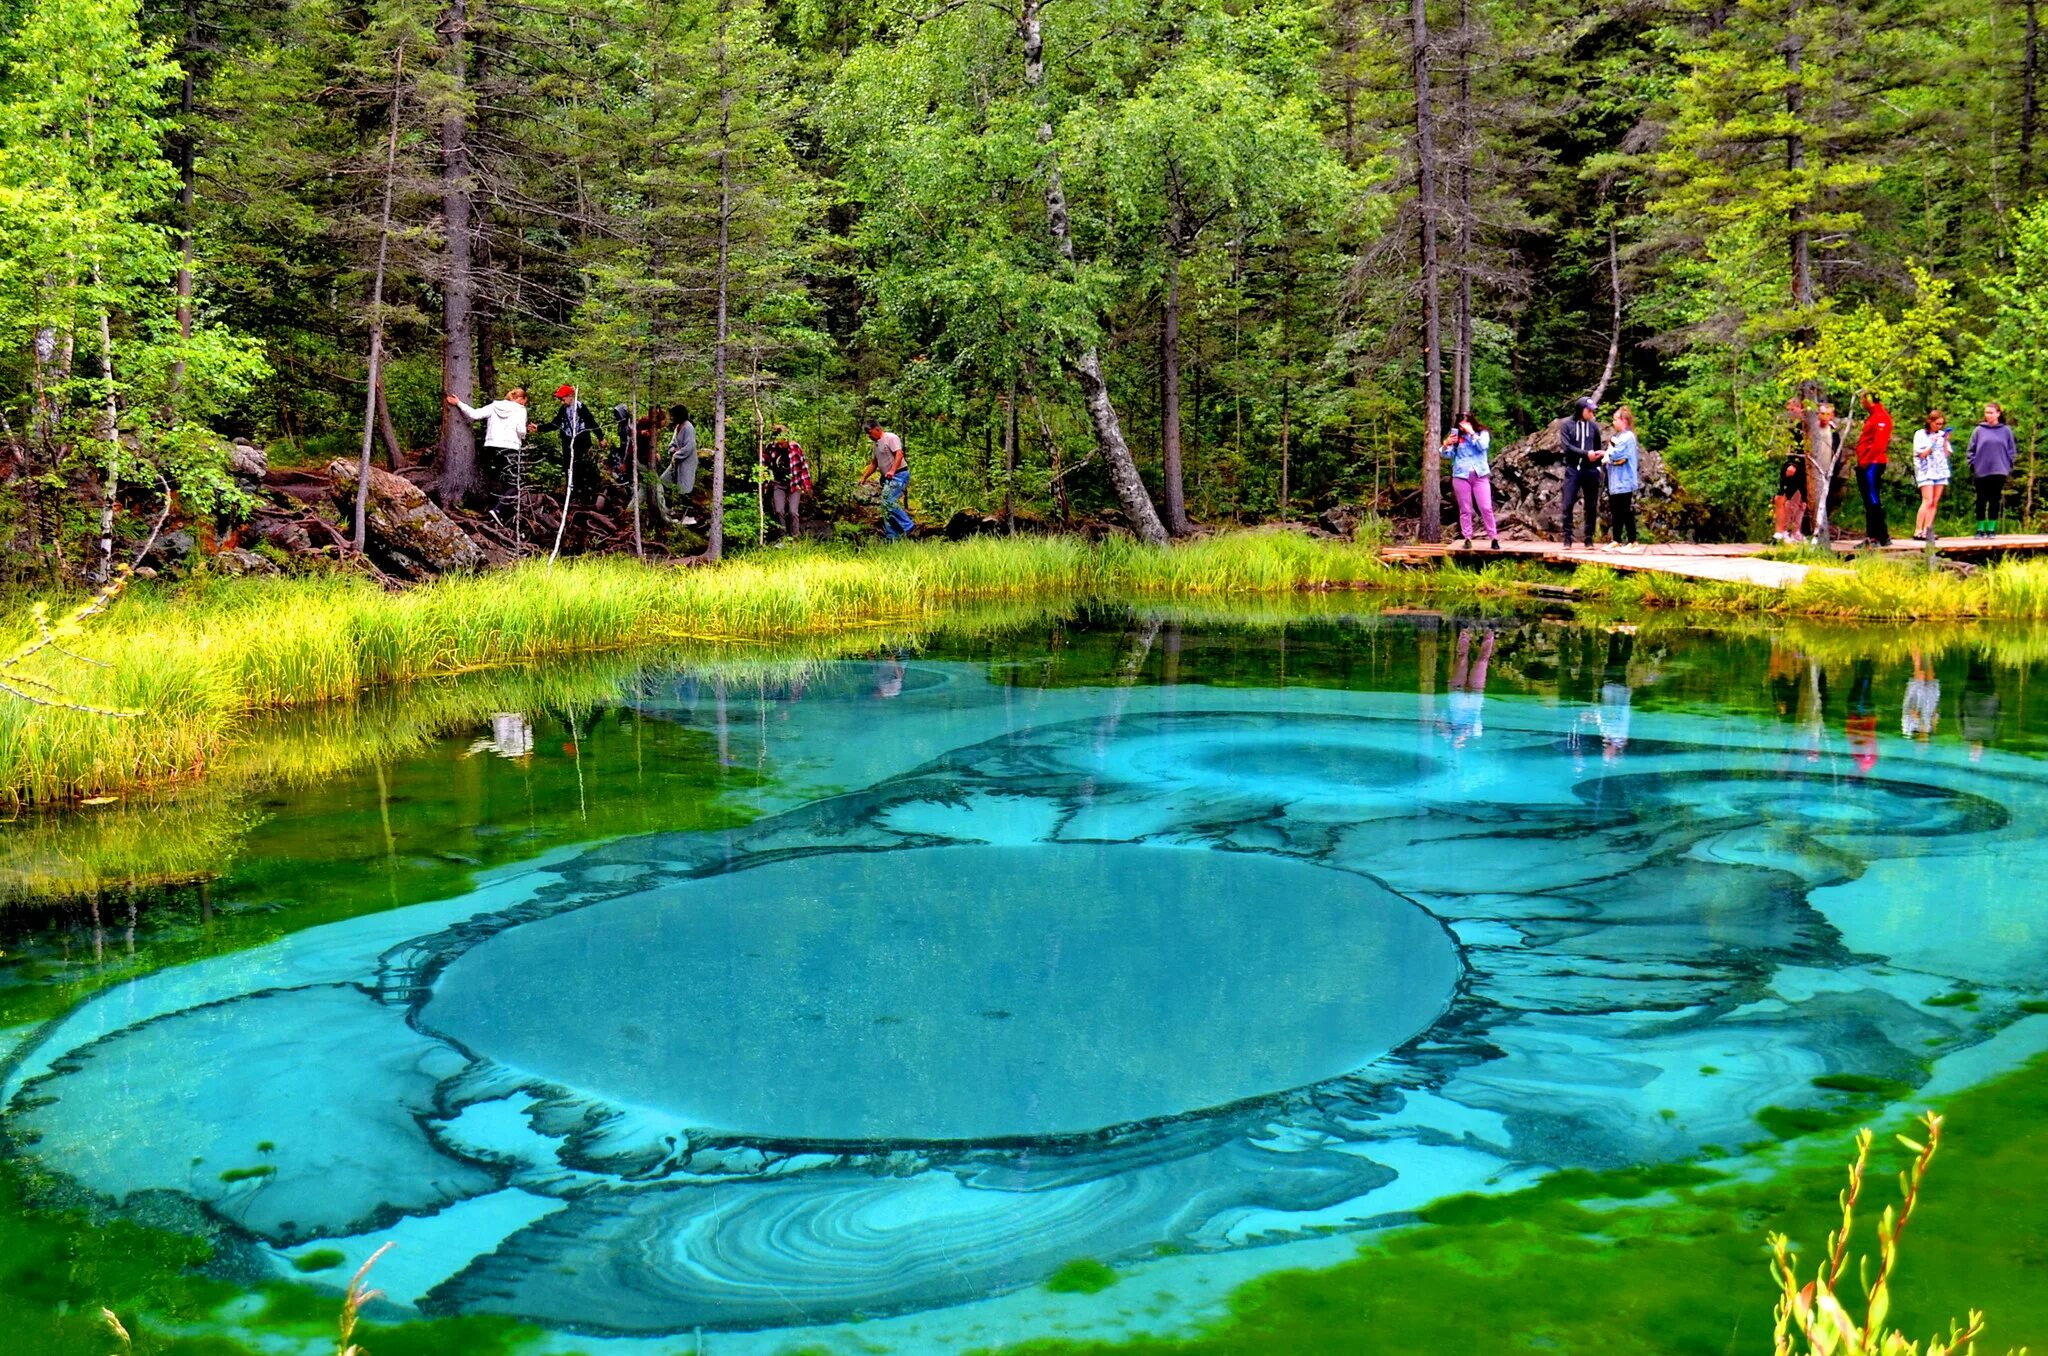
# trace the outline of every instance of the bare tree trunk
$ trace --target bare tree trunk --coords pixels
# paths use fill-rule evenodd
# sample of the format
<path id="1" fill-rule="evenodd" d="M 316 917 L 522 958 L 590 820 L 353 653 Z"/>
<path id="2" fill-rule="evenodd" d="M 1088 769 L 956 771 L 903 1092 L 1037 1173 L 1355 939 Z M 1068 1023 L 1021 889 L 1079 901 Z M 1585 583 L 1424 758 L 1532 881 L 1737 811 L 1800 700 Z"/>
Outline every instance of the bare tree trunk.
<path id="1" fill-rule="evenodd" d="M 1008 534 L 1014 536 L 1016 532 L 1014 509 L 1014 492 L 1017 455 L 1018 425 L 1018 384 L 1014 374 L 1010 381 L 1006 400 L 1003 433 L 1003 452 L 1004 484 L 1002 517 Z"/>
<path id="2" fill-rule="evenodd" d="M 1607 388 L 1617 374 L 1621 335 L 1623 302 L 1618 264 L 1618 246 L 1616 228 L 1609 226 L 1609 243 L 1610 286 L 1612 297 L 1612 325 L 1608 355 L 1601 376 L 1589 396 L 1598 406 Z"/>
<path id="3" fill-rule="evenodd" d="M 1437 243 L 1436 158 L 1430 70 L 1430 41 L 1425 0 L 1411 0 L 1412 52 L 1416 126 L 1415 147 L 1419 204 L 1425 344 L 1424 445 L 1422 452 L 1422 513 L 1419 538 L 1427 543 L 1441 540 L 1442 497 L 1441 474 L 1442 406 L 1440 271 Z"/>
<path id="4" fill-rule="evenodd" d="M 2018 173 L 2020 195 L 2023 200 L 2029 191 L 2033 166 L 2033 149 L 2038 111 L 2037 88 L 2038 27 L 2037 0 L 2025 0 L 2025 22 L 2022 67 L 2022 93 L 2019 140 L 2020 163 Z"/>
<path id="5" fill-rule="evenodd" d="M 716 325 L 714 353 L 713 428 L 713 460 L 710 491 L 710 515 L 704 559 L 714 563 L 722 557 L 724 522 L 724 487 L 726 462 L 730 277 L 730 233 L 732 213 L 731 147 L 730 142 L 732 95 L 727 42 L 728 0 L 719 0 L 719 37 L 717 53 L 720 87 L 720 136 L 718 153 L 719 195 L 716 265 Z"/>
<path id="6" fill-rule="evenodd" d="M 100 526 L 100 557 L 95 573 L 95 583 L 104 584 L 111 578 L 113 554 L 113 527 L 119 492 L 119 439 L 117 391 L 114 368 L 110 315 L 103 304 L 99 309 L 99 326 L 104 384 L 104 433 L 108 447 Z M 96 265 L 94 275 L 96 290 L 101 278 Z"/>
<path id="7" fill-rule="evenodd" d="M 467 134 L 465 36 L 468 22 L 467 0 L 449 0 L 439 27 L 443 42 L 443 73 L 448 83 L 440 118 L 440 139 L 444 245 L 443 296 L 443 385 L 445 390 L 474 401 L 473 309 L 474 285 L 472 226 L 473 184 Z M 444 407 L 440 443 L 440 499 L 450 507 L 475 493 L 480 486 L 473 426 L 461 410 L 449 405 Z"/>
<path id="8" fill-rule="evenodd" d="M 1170 245 L 1167 254 L 1167 274 L 1161 337 L 1162 405 L 1162 460 L 1166 505 L 1165 526 L 1175 536 L 1184 536 L 1190 530 L 1185 508 L 1182 457 L 1180 343 L 1180 300 L 1181 262 L 1177 245 Z"/>
<path id="9" fill-rule="evenodd" d="M 1802 418 L 1807 457 L 1807 499 L 1813 519 L 1812 539 L 1823 546 L 1831 539 L 1826 503 L 1833 459 L 1823 455 L 1818 411 L 1821 393 L 1818 381 L 1810 379 L 1799 382 L 1798 394 L 1804 408 Z M 1800 28 L 1801 0 L 1793 0 L 1785 49 L 1787 114 L 1791 127 L 1786 139 L 1786 168 L 1796 179 L 1806 168 L 1806 142 L 1800 129 L 1804 121 L 1803 50 L 1806 41 Z M 1805 211 L 1795 204 L 1791 211 L 1791 277 L 1794 305 L 1800 314 L 1802 335 L 1810 339 L 1809 319 L 1818 297 Z"/>
<path id="10" fill-rule="evenodd" d="M 353 520 L 353 550 L 360 556 L 366 548 L 366 522 L 372 455 L 382 391 L 383 322 L 382 303 L 387 264 L 395 178 L 396 145 L 398 139 L 404 75 L 405 48 L 402 42 L 396 50 L 378 243 L 370 310 L 371 331 L 368 355 L 366 401 Z"/>
<path id="11" fill-rule="evenodd" d="M 1460 0 L 1459 27 L 1458 111 L 1459 141 L 1457 160 L 1458 263 L 1459 287 L 1455 325 L 1456 356 L 1453 386 L 1453 418 L 1471 410 L 1474 348 L 1472 261 L 1475 221 L 1472 193 L 1472 171 L 1476 150 L 1476 132 L 1473 120 L 1471 67 L 1472 41 L 1469 0 Z"/>
<path id="12" fill-rule="evenodd" d="M 192 67 L 195 59 L 197 24 L 194 0 L 188 0 L 184 7 L 185 27 L 181 55 L 182 71 L 178 157 L 180 184 L 178 196 L 181 263 L 175 277 L 176 312 L 175 316 L 181 344 L 189 344 L 192 334 L 193 259 L 194 255 L 193 225 L 196 136 L 192 126 L 195 102 L 195 80 Z M 182 391 L 188 363 L 182 349 L 170 368 L 169 387 L 174 402 Z"/>
<path id="13" fill-rule="evenodd" d="M 1083 394 L 1100 451 L 1121 504 L 1135 533 L 1147 543 L 1164 544 L 1169 539 L 1127 444 L 1107 386 L 1096 347 L 1089 344 L 1069 364 Z M 1071 266 L 1075 261 L 1069 215 L 1056 155 L 1050 147 L 1054 131 L 1049 120 L 1041 122 L 1037 139 L 1047 148 L 1045 198 L 1049 226 L 1060 255 Z M 1041 0 L 1024 0 L 1018 28 L 1023 47 L 1026 84 L 1042 101 L 1045 86 Z"/>

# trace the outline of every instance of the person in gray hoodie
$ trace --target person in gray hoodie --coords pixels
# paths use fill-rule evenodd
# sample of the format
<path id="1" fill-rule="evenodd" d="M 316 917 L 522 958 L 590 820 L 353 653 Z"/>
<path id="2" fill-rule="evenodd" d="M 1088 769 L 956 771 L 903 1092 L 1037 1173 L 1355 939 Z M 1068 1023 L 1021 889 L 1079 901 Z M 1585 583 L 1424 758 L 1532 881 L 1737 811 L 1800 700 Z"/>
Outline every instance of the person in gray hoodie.
<path id="1" fill-rule="evenodd" d="M 1997 535 L 2005 485 L 2014 468 L 2017 451 L 2015 435 L 2006 420 L 2001 406 L 1995 402 L 1986 402 L 1982 423 L 1973 431 L 1967 450 L 1967 458 L 1974 480 L 1976 495 L 1976 537 L 1987 538 Z"/>

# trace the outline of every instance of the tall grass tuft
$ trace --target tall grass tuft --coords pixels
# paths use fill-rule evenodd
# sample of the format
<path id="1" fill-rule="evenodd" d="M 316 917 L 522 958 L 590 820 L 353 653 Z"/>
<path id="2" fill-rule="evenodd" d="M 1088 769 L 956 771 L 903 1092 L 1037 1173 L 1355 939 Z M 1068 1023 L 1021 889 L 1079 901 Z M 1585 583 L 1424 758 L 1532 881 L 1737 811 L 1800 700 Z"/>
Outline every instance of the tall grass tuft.
<path id="1" fill-rule="evenodd" d="M 1167 549 L 1055 537 L 905 544 L 856 552 L 826 547 L 780 551 L 709 569 L 676 569 L 616 557 L 528 564 L 394 594 L 347 578 L 225 580 L 184 587 L 135 587 L 63 652 L 39 653 L 24 672 L 76 696 L 77 703 L 139 712 L 127 720 L 10 699 L 0 706 L 0 796 L 16 804 L 59 801 L 200 775 L 224 756 L 242 722 L 255 712 L 349 698 L 375 687 L 563 656 L 694 643 L 779 643 L 885 625 L 920 626 L 965 601 L 1179 598 L 1288 592 L 1307 586 L 1391 583 L 1395 576 L 1371 548 L 1314 540 L 1283 531 L 1225 534 Z M 15 636 L 34 633 L 34 615 L 24 607 L 5 620 Z"/>

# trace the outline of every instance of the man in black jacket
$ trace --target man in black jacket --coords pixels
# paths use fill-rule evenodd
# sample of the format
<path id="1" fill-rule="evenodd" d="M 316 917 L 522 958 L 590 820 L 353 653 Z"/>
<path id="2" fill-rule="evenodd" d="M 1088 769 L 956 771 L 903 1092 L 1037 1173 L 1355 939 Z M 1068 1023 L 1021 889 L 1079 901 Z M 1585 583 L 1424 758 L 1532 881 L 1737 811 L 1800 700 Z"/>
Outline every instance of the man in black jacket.
<path id="1" fill-rule="evenodd" d="M 1588 397 L 1581 397 L 1573 416 L 1565 421 L 1560 433 L 1564 472 L 1562 515 L 1563 543 L 1570 547 L 1575 504 L 1583 497 L 1585 513 L 1584 544 L 1590 548 L 1593 542 L 1601 483 L 1604 437 L 1597 418 L 1595 401 Z"/>

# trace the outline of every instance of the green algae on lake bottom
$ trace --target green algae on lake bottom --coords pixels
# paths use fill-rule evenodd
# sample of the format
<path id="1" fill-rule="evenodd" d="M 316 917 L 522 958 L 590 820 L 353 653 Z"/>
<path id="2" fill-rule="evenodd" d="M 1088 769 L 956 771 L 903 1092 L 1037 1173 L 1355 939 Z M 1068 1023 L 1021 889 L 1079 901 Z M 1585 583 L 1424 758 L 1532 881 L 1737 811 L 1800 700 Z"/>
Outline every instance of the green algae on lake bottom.
<path id="1" fill-rule="evenodd" d="M 1322 1270 L 1276 1273 L 1248 1283 L 1231 1295 L 1228 1316 L 1191 1335 L 1120 1342 L 1037 1341 L 988 1350 L 1026 1356 L 1081 1356 L 1165 1352 L 1186 1356 L 1290 1356 L 1294 1353 L 1654 1352 L 1661 1356 L 1721 1356 L 1770 1350 L 1773 1296 L 1765 1235 L 1785 1231 L 1808 1263 L 1816 1259 L 1838 1217 L 1834 1199 L 1853 1149 L 1848 1136 L 1822 1135 L 1776 1152 L 1774 1169 L 1754 1177 L 1726 1176 L 1695 1166 L 1555 1173 L 1533 1188 L 1502 1196 L 1453 1198 L 1422 1211 L 1422 1223 L 1369 1237 L 1355 1260 Z M 2012 1074 L 1946 1100 L 1946 1137 L 1905 1243 L 1890 1321 L 1909 1335 L 1931 1335 L 1973 1307 L 1987 1310 L 1986 1350 L 2048 1347 L 2048 1287 L 2039 1283 L 2048 1259 L 2048 1178 L 2039 1161 L 2039 1134 L 2048 1121 L 2048 1056 Z M 1872 1166 L 1855 1251 L 1876 1252 L 1870 1222 L 1889 1200 L 1891 1171 L 1908 1160 L 1887 1138 Z M 1904 1131 L 1910 1124 L 1896 1111 L 1884 1124 Z"/>
<path id="2" fill-rule="evenodd" d="M 1505 1195 L 1456 1197 L 1424 1210 L 1421 1223 L 1368 1237 L 1355 1260 L 1322 1270 L 1278 1273 L 1245 1284 L 1231 1296 L 1228 1316 L 1192 1335 L 1113 1342 L 1039 1341 L 997 1349 L 1018 1356 L 1108 1356 L 1112 1353 L 1174 1352 L 1186 1356 L 1283 1356 L 1307 1352 L 1652 1351 L 1670 1356 L 1712 1356 L 1768 1350 L 1772 1300 L 1764 1235 L 1784 1230 L 1811 1260 L 1836 1219 L 1834 1201 L 1852 1145 L 1832 1134 L 1787 1147 L 1768 1173 L 1733 1179 L 1697 1165 L 1554 1173 L 1538 1186 Z M 73 1211 L 30 1211 L 17 1166 L 0 1160 L 0 1292 L 9 1296 L 9 1350 L 52 1356 L 104 1356 L 107 1341 L 96 1307 L 113 1307 L 149 1356 L 243 1356 L 270 1338 L 330 1332 L 339 1297 L 333 1291 L 266 1282 L 256 1316 L 220 1324 L 213 1318 L 242 1288 L 203 1273 L 212 1251 L 200 1239 Z M 2048 1056 L 1946 1102 L 1946 1140 L 1915 1218 L 1894 1299 L 1894 1323 L 1908 1333 L 1932 1333 L 1973 1306 L 1988 1310 L 1987 1350 L 2048 1345 L 2048 1289 L 2037 1282 L 2048 1261 L 2048 1175 L 2039 1170 L 2037 1133 L 2048 1120 Z M 374 1356 L 486 1356 L 517 1351 L 539 1333 L 513 1321 L 477 1317 L 367 1324 L 360 1336 Z M 1857 1249 L 1869 1250 L 1868 1220 L 1887 1200 L 1889 1162 L 1879 1148 Z M 1107 1267 L 1085 1260 L 1068 1266 L 1075 1283 L 1047 1288 L 1094 1294 Z"/>

